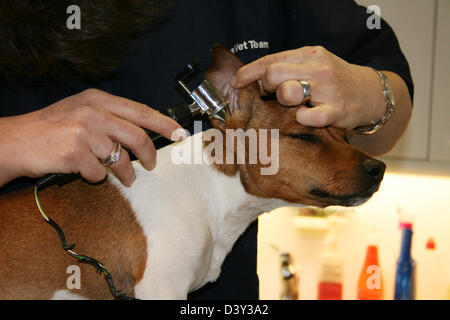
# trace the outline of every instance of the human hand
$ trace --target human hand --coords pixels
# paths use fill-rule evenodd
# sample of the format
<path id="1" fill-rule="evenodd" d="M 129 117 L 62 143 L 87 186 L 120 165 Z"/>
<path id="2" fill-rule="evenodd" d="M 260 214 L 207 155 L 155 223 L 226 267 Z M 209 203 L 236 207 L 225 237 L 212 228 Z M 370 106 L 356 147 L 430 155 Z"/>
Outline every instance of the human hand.
<path id="1" fill-rule="evenodd" d="M 314 47 L 303 47 L 266 56 L 244 66 L 237 71 L 231 81 L 231 85 L 236 88 L 242 88 L 255 81 L 259 82 L 262 95 L 275 92 L 279 103 L 286 106 L 298 106 L 296 117 L 299 123 L 306 126 L 321 127 L 330 125 L 336 127 L 349 129 L 378 122 L 384 113 L 386 105 L 382 91 L 380 78 L 374 71 L 369 68 L 348 63 L 320 46 Z M 298 80 L 308 80 L 312 91 L 311 109 L 303 105 L 303 88 Z"/>
<path id="2" fill-rule="evenodd" d="M 78 94 L 68 97 L 40 110 L 20 116 L 0 119 L 0 143 L 2 147 L 3 154 L 9 155 L 7 165 L 2 164 L 3 176 L 9 175 L 3 183 L 16 177 L 23 176 L 39 177 L 49 173 L 80 173 L 82 177 L 91 182 L 101 181 L 107 175 L 107 170 L 99 159 L 106 159 L 111 153 L 113 149 L 113 140 L 118 142 L 133 152 L 147 170 L 154 168 L 156 164 L 156 150 L 151 140 L 141 127 L 149 129 L 170 139 L 173 131 L 181 127 L 174 120 L 161 114 L 145 105 L 95 89 L 89 89 Z M 120 181 L 126 186 L 130 186 L 136 177 L 127 152 L 122 150 L 119 161 L 109 167 Z"/>

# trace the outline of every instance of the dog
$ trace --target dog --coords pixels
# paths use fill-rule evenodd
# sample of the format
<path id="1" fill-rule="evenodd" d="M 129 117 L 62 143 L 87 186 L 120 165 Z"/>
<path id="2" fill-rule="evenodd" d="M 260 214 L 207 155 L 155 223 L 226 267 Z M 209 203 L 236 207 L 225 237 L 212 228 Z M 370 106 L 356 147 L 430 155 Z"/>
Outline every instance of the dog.
<path id="1" fill-rule="evenodd" d="M 78 250 L 101 261 L 113 276 L 116 287 L 133 297 L 141 299 L 186 299 L 188 293 L 218 278 L 224 260 L 238 238 L 259 214 L 281 206 L 292 205 L 325 207 L 331 205 L 353 206 L 361 204 L 377 191 L 383 178 L 385 164 L 347 143 L 344 130 L 329 127 L 323 128 L 304 127 L 295 120 L 296 108 L 283 107 L 275 101 L 262 101 L 258 84 L 254 83 L 243 89 L 235 89 L 230 86 L 230 78 L 243 63 L 225 47 L 216 44 L 212 50 L 212 62 L 205 77 L 230 101 L 226 121 L 212 120 L 213 129 L 225 135 L 228 130 L 248 130 L 277 129 L 279 161 L 275 174 L 263 175 L 260 171 L 269 165 L 258 160 L 254 163 L 231 163 L 173 164 L 174 150 L 192 143 L 199 135 L 192 136 L 158 151 L 158 164 L 154 170 L 148 172 L 135 161 L 136 180 L 130 188 L 122 186 L 112 174 L 101 185 L 91 185 L 79 179 L 62 187 L 54 186 L 40 191 L 40 200 L 49 216 L 60 225 L 69 241 L 74 241 Z M 81 289 L 68 289 L 68 266 L 77 265 L 76 260 L 62 250 L 57 233 L 46 224 L 39 213 L 31 189 L 0 196 L 1 231 L 0 236 L 0 299 L 111 299 L 112 295 L 103 278 L 94 272 L 92 266 L 80 263 Z M 232 144 L 223 140 L 211 155 L 218 156 L 220 150 L 229 155 Z M 266 144 L 272 146 L 274 136 L 270 134 Z M 203 149 L 215 141 L 203 141 Z M 234 161 L 238 152 L 232 148 Z M 247 140 L 244 149 L 250 148 Z"/>

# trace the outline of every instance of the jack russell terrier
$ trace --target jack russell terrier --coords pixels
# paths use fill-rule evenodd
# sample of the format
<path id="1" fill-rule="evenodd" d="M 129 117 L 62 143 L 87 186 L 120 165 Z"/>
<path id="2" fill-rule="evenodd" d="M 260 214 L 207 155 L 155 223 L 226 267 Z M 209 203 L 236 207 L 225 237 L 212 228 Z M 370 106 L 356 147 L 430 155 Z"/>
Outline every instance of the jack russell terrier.
<path id="1" fill-rule="evenodd" d="M 75 242 L 78 249 L 89 256 L 99 258 L 114 277 L 116 287 L 131 296 L 142 299 L 186 299 L 188 293 L 218 278 L 224 260 L 238 238 L 259 214 L 284 205 L 310 205 L 322 207 L 333 205 L 351 206 L 361 204 L 377 191 L 384 174 L 385 164 L 345 142 L 345 130 L 330 128 L 314 128 L 301 126 L 295 119 L 296 108 L 286 108 L 274 101 L 262 101 L 257 82 L 238 90 L 231 87 L 229 81 L 242 62 L 225 47 L 215 44 L 212 53 L 212 63 L 206 72 L 206 77 L 230 102 L 226 122 L 212 121 L 215 130 L 224 134 L 229 129 L 278 129 L 278 142 L 279 163 L 275 174 L 260 174 L 267 165 L 258 160 L 254 163 L 229 163 L 175 164 L 173 160 L 174 149 L 189 144 L 200 135 L 192 136 L 158 151 L 158 164 L 154 170 L 148 172 L 135 161 L 136 180 L 130 188 L 122 186 L 112 174 L 101 185 L 90 185 L 80 179 L 62 187 L 53 186 L 41 191 L 40 199 L 49 214 L 64 230 L 68 239 Z M 82 288 L 69 290 L 67 286 L 67 267 L 77 264 L 76 260 L 61 249 L 57 235 L 44 221 L 39 213 L 31 189 L 0 196 L 0 299 L 107 299 L 113 298 L 105 281 L 86 264 L 80 264 Z M 223 154 L 229 154 L 230 144 L 223 142 L 215 151 L 223 149 Z M 210 142 L 204 141 L 203 148 L 207 148 Z M 245 150 L 249 150 L 249 143 L 245 142 Z M 233 150 L 234 160 L 239 156 Z"/>

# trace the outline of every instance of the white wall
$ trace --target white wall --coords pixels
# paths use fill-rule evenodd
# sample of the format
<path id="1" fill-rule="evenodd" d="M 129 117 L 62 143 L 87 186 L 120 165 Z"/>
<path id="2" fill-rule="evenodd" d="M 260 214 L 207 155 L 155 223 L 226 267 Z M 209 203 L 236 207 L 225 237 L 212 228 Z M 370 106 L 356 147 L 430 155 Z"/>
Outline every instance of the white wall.
<path id="1" fill-rule="evenodd" d="M 393 29 L 397 36 L 400 46 L 410 65 L 411 71 L 415 86 L 414 103 L 414 111 L 410 121 L 410 125 L 405 134 L 396 146 L 390 153 L 390 156 L 396 158 L 404 158 L 422 160 L 428 159 L 428 148 L 430 136 L 430 124 L 433 62 L 435 39 L 434 38 L 437 0 L 357 0 L 356 2 L 364 6 L 373 5 L 378 5 L 381 11 L 382 18 L 386 20 Z"/>

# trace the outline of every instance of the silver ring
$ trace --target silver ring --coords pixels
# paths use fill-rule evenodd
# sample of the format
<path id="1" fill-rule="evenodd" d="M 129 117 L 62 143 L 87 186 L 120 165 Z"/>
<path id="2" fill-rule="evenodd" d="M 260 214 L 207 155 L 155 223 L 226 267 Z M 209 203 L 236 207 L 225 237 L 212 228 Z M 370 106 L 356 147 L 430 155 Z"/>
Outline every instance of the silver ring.
<path id="1" fill-rule="evenodd" d="M 304 98 L 303 99 L 302 104 L 306 104 L 310 102 L 312 98 L 312 93 L 311 89 L 310 82 L 306 80 L 299 80 L 299 82 L 302 86 L 303 90 L 303 94 Z"/>
<path id="2" fill-rule="evenodd" d="M 119 143 L 115 141 L 113 143 L 113 150 L 109 156 L 105 159 L 101 161 L 104 166 L 109 166 L 119 161 L 122 149 L 120 143 Z"/>

